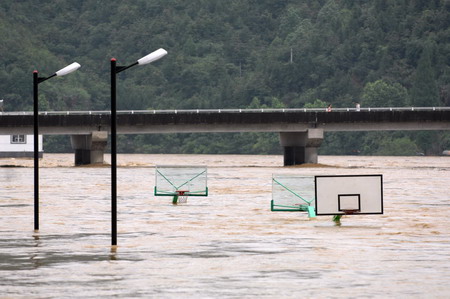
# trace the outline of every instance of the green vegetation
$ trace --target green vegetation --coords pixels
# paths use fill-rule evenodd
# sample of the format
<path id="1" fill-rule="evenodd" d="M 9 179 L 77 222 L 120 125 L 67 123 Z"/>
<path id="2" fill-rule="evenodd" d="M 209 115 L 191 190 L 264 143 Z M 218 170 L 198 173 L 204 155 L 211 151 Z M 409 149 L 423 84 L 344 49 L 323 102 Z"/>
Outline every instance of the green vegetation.
<path id="1" fill-rule="evenodd" d="M 450 106 L 450 2 L 445 0 L 308 0 L 304 1 L 286 0 L 268 1 L 238 0 L 132 0 L 128 1 L 108 0 L 61 0 L 55 1 L 5 0 L 0 3 L 0 97 L 5 99 L 5 111 L 32 111 L 32 71 L 36 69 L 46 76 L 75 60 L 83 67 L 71 76 L 47 81 L 40 91 L 40 110 L 109 110 L 109 60 L 116 57 L 119 64 L 128 64 L 161 46 L 170 52 L 164 59 L 148 66 L 119 74 L 118 109 L 193 109 L 214 108 L 313 107 L 330 103 L 335 107 L 353 107 L 357 101 L 363 106 Z M 240 153 L 273 154 L 281 152 L 277 134 L 192 134 L 121 136 L 118 145 L 120 152 L 165 153 Z M 450 136 L 445 132 L 391 133 L 327 133 L 321 154 L 413 154 L 417 152 L 437 154 L 450 147 Z M 70 150 L 69 138 L 63 137 L 46 137 L 46 152 Z"/>

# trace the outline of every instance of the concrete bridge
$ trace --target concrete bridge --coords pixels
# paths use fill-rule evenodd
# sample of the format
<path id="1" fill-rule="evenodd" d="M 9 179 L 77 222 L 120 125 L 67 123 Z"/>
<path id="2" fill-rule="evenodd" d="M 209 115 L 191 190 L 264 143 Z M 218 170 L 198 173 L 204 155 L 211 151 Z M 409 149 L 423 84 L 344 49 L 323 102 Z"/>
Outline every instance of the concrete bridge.
<path id="1" fill-rule="evenodd" d="M 117 134 L 185 133 L 216 132 L 276 132 L 280 134 L 280 143 L 284 150 L 284 165 L 294 165 L 306 163 L 317 163 L 317 152 L 322 142 L 325 132 L 348 131 L 381 131 L 404 130 L 450 130 L 450 107 L 424 107 L 420 108 L 362 108 L 357 110 L 353 108 L 336 108 L 329 112 L 324 109 L 231 109 L 205 110 L 167 110 L 117 111 Z M 110 130 L 110 111 L 69 111 L 65 112 L 39 112 L 39 133 L 45 135 L 71 135 L 71 142 L 75 152 L 75 164 L 103 163 L 103 156 Z M 10 112 L 0 114 L 0 135 L 25 134 L 33 134 L 33 112 Z"/>

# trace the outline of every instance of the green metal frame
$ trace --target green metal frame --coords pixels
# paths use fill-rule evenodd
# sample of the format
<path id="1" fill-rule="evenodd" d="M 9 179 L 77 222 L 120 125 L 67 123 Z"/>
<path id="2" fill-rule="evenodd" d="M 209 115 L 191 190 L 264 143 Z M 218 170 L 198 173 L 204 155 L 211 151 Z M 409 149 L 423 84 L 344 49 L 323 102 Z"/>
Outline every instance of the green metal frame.
<path id="1" fill-rule="evenodd" d="M 157 188 L 155 185 L 154 190 L 154 195 L 157 196 L 173 196 L 172 203 L 172 204 L 176 205 L 178 203 L 178 199 L 180 195 L 176 192 L 170 192 L 158 193 Z M 193 192 L 188 191 L 184 193 L 184 196 L 188 196 L 207 197 L 208 195 L 208 187 L 206 187 L 205 191 L 191 191 Z M 205 192 L 203 193 L 198 193 L 200 192 Z"/>
<path id="2" fill-rule="evenodd" d="M 271 201 L 271 211 L 274 212 L 308 212 L 308 216 L 311 218 L 316 217 L 315 210 L 313 206 L 307 205 L 290 206 L 282 205 L 276 205 L 272 199 Z"/>
<path id="3" fill-rule="evenodd" d="M 189 191 L 184 194 L 188 196 L 207 197 L 208 195 L 208 187 L 205 188 L 207 189 L 200 191 Z M 154 195 L 157 196 L 178 196 L 179 194 L 175 192 L 162 191 L 158 191 L 156 185 L 154 188 Z"/>

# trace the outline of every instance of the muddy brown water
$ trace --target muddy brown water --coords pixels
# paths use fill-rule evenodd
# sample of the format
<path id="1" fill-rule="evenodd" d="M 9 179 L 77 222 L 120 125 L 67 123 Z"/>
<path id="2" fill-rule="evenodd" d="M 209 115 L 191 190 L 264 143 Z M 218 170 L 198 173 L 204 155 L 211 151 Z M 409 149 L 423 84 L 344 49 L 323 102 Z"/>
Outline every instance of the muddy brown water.
<path id="1" fill-rule="evenodd" d="M 450 157 L 391 157 L 319 156 L 319 166 L 282 167 L 282 156 L 212 155 L 118 155 L 118 247 L 111 248 L 110 167 L 73 167 L 73 154 L 46 154 L 40 165 L 40 232 L 33 231 L 33 160 L 0 159 L 0 175 L 0 297 L 13 298 L 93 298 L 112 296 L 134 298 L 300 298 L 449 298 L 450 293 Z M 343 216 L 340 227 L 331 221 L 331 215 L 308 219 L 306 213 L 270 212 L 272 174 L 302 175 L 382 174 L 384 183 L 384 215 Z M 155 165 L 208 165 L 209 197 L 190 197 L 186 204 L 173 206 L 169 197 L 157 197 L 153 195 Z"/>

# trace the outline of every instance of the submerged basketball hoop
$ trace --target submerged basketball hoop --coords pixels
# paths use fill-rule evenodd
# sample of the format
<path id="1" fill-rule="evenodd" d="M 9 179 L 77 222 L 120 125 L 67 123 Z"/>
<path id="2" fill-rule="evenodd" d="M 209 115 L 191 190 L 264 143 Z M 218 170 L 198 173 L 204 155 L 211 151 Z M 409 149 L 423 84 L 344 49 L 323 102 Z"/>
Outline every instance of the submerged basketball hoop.
<path id="1" fill-rule="evenodd" d="M 207 177 L 207 166 L 182 166 L 160 165 L 155 167 L 155 183 L 154 192 L 155 196 L 169 196 L 173 198 L 172 201 L 173 204 L 183 203 L 187 202 L 187 198 L 190 196 L 201 196 L 205 197 L 208 196 Z"/>
<path id="2" fill-rule="evenodd" d="M 315 206 L 317 215 L 351 215 L 374 214 L 383 214 L 383 182 L 382 175 L 339 175 L 333 176 L 315 176 Z"/>
<path id="3" fill-rule="evenodd" d="M 339 221 L 342 215 L 383 214 L 383 185 L 382 175 L 335 175 L 333 176 L 293 176 L 277 177 L 273 176 L 272 183 L 272 192 L 271 211 L 282 211 L 286 212 L 303 211 L 307 211 L 310 217 L 325 215 L 330 215 L 335 216 L 333 221 Z"/>
<path id="4" fill-rule="evenodd" d="M 174 192 L 178 195 L 174 195 L 172 202 L 173 204 L 182 203 L 186 203 L 187 201 L 188 195 L 188 191 L 182 190 L 178 190 Z"/>
<path id="5" fill-rule="evenodd" d="M 314 182 L 313 177 L 301 176 L 272 176 L 272 190 L 271 211 L 278 212 L 308 212 L 308 217 L 315 217 L 314 200 Z"/>

